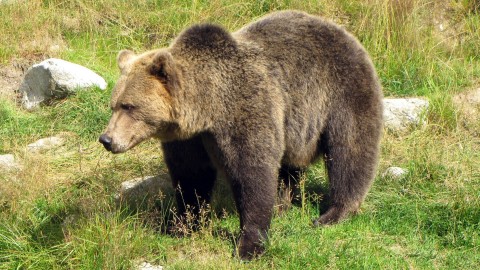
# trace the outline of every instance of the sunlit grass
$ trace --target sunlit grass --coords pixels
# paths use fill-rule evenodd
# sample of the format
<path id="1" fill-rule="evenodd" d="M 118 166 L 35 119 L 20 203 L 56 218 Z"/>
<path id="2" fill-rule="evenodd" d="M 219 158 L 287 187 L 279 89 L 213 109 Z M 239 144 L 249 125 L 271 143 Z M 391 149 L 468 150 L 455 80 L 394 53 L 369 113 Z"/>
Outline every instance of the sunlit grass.
<path id="1" fill-rule="evenodd" d="M 144 260 L 173 269 L 410 269 L 476 269 L 480 260 L 480 152 L 480 122 L 464 115 L 452 104 L 452 96 L 461 91 L 478 86 L 480 75 L 480 22 L 474 1 L 399 1 L 379 0 L 357 1 L 340 0 L 330 1 L 192 1 L 37 1 L 0 4 L 0 62 L 8 64 L 13 58 L 41 58 L 55 56 L 87 66 L 105 77 L 109 85 L 108 90 L 91 89 L 31 113 L 24 111 L 12 101 L 0 98 L 0 154 L 13 153 L 23 167 L 20 171 L 0 171 L 0 269 L 130 269 Z M 158 141 L 149 141 L 122 155 L 110 155 L 96 142 L 110 115 L 108 104 L 111 89 L 118 75 L 115 58 L 119 50 L 126 48 L 142 51 L 165 46 L 184 28 L 194 23 L 207 21 L 221 24 L 232 31 L 270 11 L 281 9 L 299 9 L 324 16 L 343 25 L 357 36 L 371 54 L 383 84 L 385 94 L 392 96 L 421 95 L 430 100 L 426 126 L 413 129 L 409 133 L 384 135 L 378 176 L 359 214 L 338 225 L 321 228 L 313 228 L 310 221 L 324 211 L 320 191 L 328 189 L 323 164 L 312 166 L 307 173 L 302 196 L 303 205 L 294 206 L 291 210 L 274 218 L 265 256 L 255 261 L 243 264 L 232 256 L 239 224 L 238 216 L 232 208 L 228 189 L 217 190 L 217 202 L 208 213 L 211 218 L 200 231 L 182 239 L 162 233 L 170 212 L 166 202 L 157 201 L 155 205 L 138 210 L 115 207 L 115 195 L 122 181 L 141 176 L 154 175 L 165 169 Z M 25 150 L 26 145 L 40 138 L 59 134 L 66 138 L 66 143 L 58 149 L 32 154 Z M 396 180 L 384 178 L 380 175 L 388 166 L 400 166 L 408 171 L 407 177 Z M 439 32 L 435 21 L 443 18 L 456 27 L 456 33 Z M 51 50 L 57 44 L 60 50 Z"/>

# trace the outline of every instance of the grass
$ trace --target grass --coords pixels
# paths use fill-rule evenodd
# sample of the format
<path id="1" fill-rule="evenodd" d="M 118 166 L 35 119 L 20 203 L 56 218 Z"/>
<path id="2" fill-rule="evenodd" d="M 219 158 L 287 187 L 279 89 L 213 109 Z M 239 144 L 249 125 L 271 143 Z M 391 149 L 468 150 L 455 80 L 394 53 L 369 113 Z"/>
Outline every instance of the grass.
<path id="1" fill-rule="evenodd" d="M 476 269 L 480 264 L 480 122 L 462 114 L 452 103 L 452 95 L 480 85 L 480 24 L 477 1 L 370 0 L 366 1 L 335 0 L 331 1 L 266 0 L 260 1 L 108 1 L 37 1 L 0 4 L 0 62 L 7 65 L 17 59 L 39 60 L 48 57 L 58 57 L 87 66 L 102 75 L 111 86 L 106 92 L 94 88 L 32 113 L 24 112 L 13 101 L 0 97 L 0 154 L 11 153 L 24 165 L 21 171 L 0 171 L 0 269 L 130 269 L 144 261 L 175 269 Z M 239 221 L 223 190 L 217 191 L 218 201 L 205 214 L 211 218 L 200 231 L 183 238 L 164 235 L 159 226 L 169 214 L 168 200 L 137 210 L 115 207 L 115 195 L 122 181 L 141 176 L 152 175 L 165 170 L 159 145 L 153 141 L 146 142 L 126 154 L 113 156 L 105 152 L 96 141 L 110 115 L 108 104 L 111 88 L 118 75 L 115 58 L 119 50 L 126 48 L 142 51 L 167 45 L 183 28 L 196 22 L 208 21 L 220 23 L 232 31 L 268 12 L 281 9 L 299 9 L 325 16 L 343 25 L 357 36 L 371 54 L 380 76 L 387 96 L 423 96 L 430 100 L 431 108 L 427 115 L 427 125 L 401 134 L 386 133 L 383 138 L 378 176 L 359 214 L 338 225 L 313 229 L 310 221 L 322 211 L 322 197 L 317 192 L 327 186 L 323 166 L 319 163 L 308 170 L 302 195 L 305 203 L 273 219 L 265 256 L 249 263 L 243 263 L 232 257 Z M 65 136 L 67 142 L 63 147 L 33 155 L 24 146 L 40 138 L 57 134 Z M 403 179 L 383 178 L 380 173 L 390 166 L 401 166 L 409 171 Z M 440 23 L 447 29 L 441 32 Z"/>

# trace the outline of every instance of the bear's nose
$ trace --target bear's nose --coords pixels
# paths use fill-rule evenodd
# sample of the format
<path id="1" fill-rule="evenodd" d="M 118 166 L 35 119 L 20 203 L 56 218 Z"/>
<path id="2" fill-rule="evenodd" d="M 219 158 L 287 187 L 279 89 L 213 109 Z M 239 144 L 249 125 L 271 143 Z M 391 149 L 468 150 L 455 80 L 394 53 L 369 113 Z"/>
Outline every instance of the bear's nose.
<path id="1" fill-rule="evenodd" d="M 111 151 L 112 151 L 112 138 L 106 135 L 107 134 L 102 134 L 99 138 L 99 142 L 102 143 L 106 150 Z"/>

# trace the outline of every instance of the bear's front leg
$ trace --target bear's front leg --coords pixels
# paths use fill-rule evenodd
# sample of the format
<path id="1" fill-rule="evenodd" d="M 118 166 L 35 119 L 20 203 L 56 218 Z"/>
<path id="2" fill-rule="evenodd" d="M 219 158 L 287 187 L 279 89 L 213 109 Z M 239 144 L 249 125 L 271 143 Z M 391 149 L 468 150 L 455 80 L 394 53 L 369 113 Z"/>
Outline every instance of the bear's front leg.
<path id="1" fill-rule="evenodd" d="M 237 208 L 240 215 L 240 225 L 241 232 L 238 244 L 238 256 L 244 260 L 250 260 L 256 256 L 264 253 L 264 244 L 267 239 L 267 235 L 271 220 L 276 195 L 277 171 L 269 166 L 247 166 L 241 163 L 234 170 L 230 169 L 227 173 L 231 182 Z"/>
<path id="2" fill-rule="evenodd" d="M 212 190 L 216 179 L 216 170 L 211 162 L 200 137 L 195 137 L 189 140 L 168 142 L 169 143 L 162 143 L 164 158 L 170 174 L 176 192 L 176 196 L 179 220 L 182 224 L 195 230 L 199 228 L 199 220 L 201 208 L 207 206 L 210 202 Z M 177 224 L 169 229 L 171 233 L 181 233 L 182 226 Z M 193 215 L 193 224 L 188 224 L 188 214 Z"/>

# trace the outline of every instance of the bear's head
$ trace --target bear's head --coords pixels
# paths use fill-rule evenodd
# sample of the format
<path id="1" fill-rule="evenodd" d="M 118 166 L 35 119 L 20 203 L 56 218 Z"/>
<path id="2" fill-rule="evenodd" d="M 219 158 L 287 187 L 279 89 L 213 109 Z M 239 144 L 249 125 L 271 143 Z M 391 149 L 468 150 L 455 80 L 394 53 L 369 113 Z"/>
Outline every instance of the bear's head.
<path id="1" fill-rule="evenodd" d="M 222 92 L 216 96 L 216 90 L 228 88 L 228 75 L 239 68 L 229 66 L 233 59 L 238 59 L 237 54 L 238 48 L 237 43 L 229 33 L 219 26 L 208 24 L 193 25 L 181 33 L 169 47 L 136 55 L 131 51 L 125 50 L 120 52 L 117 59 L 121 75 L 113 91 L 111 101 L 112 116 L 105 132 L 100 137 L 99 141 L 104 145 L 106 149 L 114 153 L 120 153 L 128 150 L 148 138 L 155 137 L 164 142 L 181 139 L 187 139 L 194 135 L 209 129 L 215 122 L 210 114 L 215 110 L 220 113 L 220 109 L 214 104 L 222 104 L 223 101 L 214 102 L 214 99 L 226 95 Z"/>
<path id="2" fill-rule="evenodd" d="M 111 104 L 112 116 L 104 133 L 100 136 L 99 140 L 107 150 L 113 153 L 121 153 L 130 149 L 148 138 L 155 137 L 165 141 L 173 139 L 177 126 L 175 122 L 174 111 L 172 99 L 172 90 L 179 87 L 178 82 L 178 73 L 171 55 L 167 50 L 158 50 L 145 53 L 137 56 L 132 51 L 124 50 L 119 53 L 117 60 L 121 75 L 112 93 Z"/>

